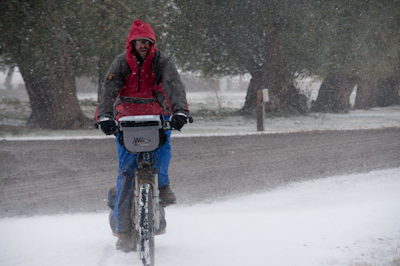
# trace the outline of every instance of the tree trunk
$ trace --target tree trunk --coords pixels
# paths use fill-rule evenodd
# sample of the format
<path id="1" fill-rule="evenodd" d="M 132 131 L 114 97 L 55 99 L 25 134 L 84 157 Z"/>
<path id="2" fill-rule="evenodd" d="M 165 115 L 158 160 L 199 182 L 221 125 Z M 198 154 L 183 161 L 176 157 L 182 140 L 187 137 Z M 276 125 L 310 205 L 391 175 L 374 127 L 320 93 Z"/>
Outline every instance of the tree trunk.
<path id="1" fill-rule="evenodd" d="M 50 70 L 45 73 L 30 69 L 20 64 L 20 70 L 26 86 L 30 101 L 32 112 L 27 124 L 28 127 L 36 128 L 59 129 L 72 129 L 89 128 L 92 124 L 89 118 L 82 114 L 76 94 L 76 88 L 75 79 L 72 70 L 71 60 L 66 51 L 65 46 L 60 49 L 56 65 Z"/>
<path id="2" fill-rule="evenodd" d="M 262 73 L 261 69 L 256 69 L 251 73 L 252 79 L 251 77 L 250 83 L 248 87 L 244 105 L 239 111 L 239 113 L 244 114 L 249 114 L 254 112 L 256 108 L 257 100 L 257 90 L 259 90 L 263 89 L 263 86 Z"/>
<path id="3" fill-rule="evenodd" d="M 285 19 L 283 14 L 277 14 L 276 16 L 272 15 L 268 16 L 267 21 L 265 41 L 265 60 L 263 66 L 263 79 L 269 92 L 269 101 L 265 107 L 267 112 L 274 111 L 287 111 L 288 91 L 287 84 L 292 84 L 288 80 L 289 76 L 288 74 L 285 50 L 285 46 L 283 34 L 284 30 L 284 23 Z M 274 9 L 278 7 L 273 6 Z"/>
<path id="4" fill-rule="evenodd" d="M 6 90 L 11 90 L 13 87 L 12 83 L 12 79 L 14 72 L 15 65 L 11 65 L 9 69 L 6 76 L 4 84 Z"/>
<path id="5" fill-rule="evenodd" d="M 395 77 L 387 77 L 389 78 L 382 79 L 377 82 L 376 90 L 374 90 L 375 94 L 374 93 L 375 96 L 376 106 L 380 107 L 384 107 L 398 104 L 400 103 L 399 90 L 400 85 L 399 80 L 399 78 Z"/>
<path id="6" fill-rule="evenodd" d="M 354 107 L 354 109 L 366 109 L 371 108 L 372 105 L 373 107 L 372 96 L 373 86 L 371 82 L 363 79 L 358 82 L 357 87 L 357 92 Z"/>
<path id="7" fill-rule="evenodd" d="M 89 128 L 92 124 L 90 119 L 84 116 L 80 108 L 76 93 L 76 86 L 71 59 L 67 50 L 68 34 L 65 29 L 64 17 L 58 15 L 62 8 L 53 0 L 46 3 L 47 11 L 46 16 L 53 26 L 51 29 L 52 43 L 52 49 L 39 51 L 36 54 L 38 61 L 44 64 L 25 65 L 25 61 L 19 62 L 21 73 L 25 82 L 30 100 L 32 112 L 27 124 L 28 127 L 36 128 L 59 129 L 72 129 Z"/>
<path id="8" fill-rule="evenodd" d="M 326 78 L 321 85 L 316 101 L 312 101 L 311 106 L 311 112 L 339 113 L 347 113 L 351 108 L 350 100 L 350 96 L 357 82 L 355 78 L 351 78 L 347 77 L 341 73 L 330 73 Z"/>
<path id="9" fill-rule="evenodd" d="M 292 84 L 288 86 L 288 95 L 287 106 L 289 110 L 289 112 L 293 114 L 308 115 L 310 110 L 309 111 L 308 99 L 306 95 L 300 93 L 293 84 Z"/>
<path id="10" fill-rule="evenodd" d="M 298 114 L 307 114 L 308 110 L 307 97 L 299 93 L 293 85 L 293 76 L 288 69 L 286 60 L 287 54 L 284 41 L 285 23 L 287 18 L 286 11 L 283 11 L 278 14 L 270 14 L 267 18 L 265 28 L 265 51 L 261 70 L 255 62 L 248 64 L 247 69 L 252 76 L 247 92 L 246 99 L 244 107 L 240 111 L 243 113 L 252 113 L 256 108 L 256 94 L 257 90 L 268 89 L 269 93 L 269 101 L 265 105 L 266 112 L 286 112 Z M 276 2 L 271 2 L 269 10 L 279 10 Z"/>
<path id="11" fill-rule="evenodd" d="M 393 105 L 400 104 L 400 79 L 397 77 L 390 77 L 378 80 L 376 83 L 370 82 L 372 81 L 363 80 L 358 84 L 355 105 L 355 109 L 366 109 L 376 107 L 384 107 Z"/>
<path id="12" fill-rule="evenodd" d="M 51 79 L 44 74 L 46 73 L 35 73 L 19 63 L 19 69 L 25 84 L 30 101 L 31 110 L 31 114 L 27 124 L 28 127 L 39 128 L 52 128 L 47 124 L 50 124 L 51 120 L 50 116 L 51 108 L 48 107 L 53 100 L 50 93 L 52 89 Z"/>
<path id="13" fill-rule="evenodd" d="M 278 103 L 281 109 L 287 111 L 292 114 L 297 114 L 306 115 L 309 113 L 308 102 L 308 98 L 297 90 L 293 84 L 281 88 L 276 94 L 272 95 L 272 102 L 271 99 L 271 93 L 269 93 L 270 101 L 265 104 L 266 112 L 277 111 L 279 110 L 276 107 Z M 238 111 L 242 114 L 247 114 L 252 113 L 256 110 L 257 98 L 257 90 L 264 89 L 264 83 L 262 78 L 262 74 L 261 70 L 253 73 L 250 82 L 247 92 L 244 107 Z"/>
<path id="14" fill-rule="evenodd" d="M 308 102 L 307 97 L 298 91 L 293 84 L 292 80 L 288 79 L 289 75 L 282 75 L 285 71 L 286 68 L 282 67 L 282 68 L 270 65 L 264 68 L 258 68 L 253 65 L 249 69 L 252 76 L 247 92 L 244 107 L 239 112 L 243 114 L 248 113 L 252 113 L 256 110 L 257 98 L 257 90 L 265 89 L 268 88 L 269 92 L 269 102 L 266 103 L 265 108 L 266 112 L 281 111 L 293 114 L 298 114 L 305 115 L 309 113 Z M 283 85 L 288 84 L 290 85 Z"/>
<path id="15" fill-rule="evenodd" d="M 284 35 L 287 21 L 289 16 L 287 14 L 288 10 L 286 6 L 280 13 L 267 16 L 265 40 L 265 59 L 263 65 L 263 79 L 269 92 L 269 102 L 266 103 L 265 108 L 266 112 L 270 112 L 274 111 L 279 112 L 299 114 L 308 114 L 307 96 L 300 94 L 293 84 L 293 76 L 288 67 L 287 60 L 288 55 Z M 281 8 L 277 6 L 278 2 L 271 2 L 270 8 L 273 10 L 278 10 Z"/>

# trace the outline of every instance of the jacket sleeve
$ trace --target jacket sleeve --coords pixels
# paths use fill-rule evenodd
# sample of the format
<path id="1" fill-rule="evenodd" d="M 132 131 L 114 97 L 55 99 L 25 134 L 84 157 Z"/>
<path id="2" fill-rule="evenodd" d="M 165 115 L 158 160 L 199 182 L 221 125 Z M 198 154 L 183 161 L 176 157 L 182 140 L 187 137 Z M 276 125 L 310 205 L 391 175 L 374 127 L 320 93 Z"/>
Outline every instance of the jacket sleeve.
<path id="1" fill-rule="evenodd" d="M 170 57 L 162 54 L 163 59 L 162 80 L 162 87 L 167 97 L 168 97 L 169 103 L 174 113 L 179 110 L 189 112 L 186 97 L 186 93 L 178 72 L 175 65 Z"/>
<path id="2" fill-rule="evenodd" d="M 130 69 L 128 64 L 126 60 L 126 53 L 123 53 L 113 62 L 106 75 L 105 79 L 104 84 L 100 90 L 98 96 L 98 118 L 106 114 L 113 116 L 113 104 L 121 88 L 123 88 L 125 79 L 130 73 Z"/>

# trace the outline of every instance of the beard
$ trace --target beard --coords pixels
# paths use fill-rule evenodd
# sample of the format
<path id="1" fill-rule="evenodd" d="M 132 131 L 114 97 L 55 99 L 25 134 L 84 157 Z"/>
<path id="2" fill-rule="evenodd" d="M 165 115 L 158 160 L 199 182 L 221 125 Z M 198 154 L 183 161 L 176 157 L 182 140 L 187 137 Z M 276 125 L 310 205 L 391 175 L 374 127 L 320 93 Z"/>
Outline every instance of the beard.
<path id="1" fill-rule="evenodd" d="M 142 48 L 136 51 L 139 56 L 143 59 L 145 59 L 148 54 L 149 50 L 146 48 Z"/>

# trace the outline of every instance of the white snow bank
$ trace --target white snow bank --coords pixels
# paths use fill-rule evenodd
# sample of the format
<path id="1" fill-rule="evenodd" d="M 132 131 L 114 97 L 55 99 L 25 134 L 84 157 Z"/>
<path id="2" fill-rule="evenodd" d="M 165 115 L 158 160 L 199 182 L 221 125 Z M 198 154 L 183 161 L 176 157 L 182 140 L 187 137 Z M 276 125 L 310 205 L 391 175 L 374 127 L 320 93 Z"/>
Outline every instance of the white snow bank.
<path id="1" fill-rule="evenodd" d="M 218 203 L 168 207 L 166 211 L 168 224 L 167 234 L 156 237 L 156 266 L 187 265 L 193 266 L 216 265 L 263 265 L 347 265 L 351 262 L 372 262 L 382 264 L 400 254 L 400 168 L 368 173 L 334 177 L 299 183 L 293 183 L 270 192 L 230 200 Z M 115 250 L 115 239 L 111 234 L 108 224 L 108 213 L 82 214 L 21 218 L 6 218 L 0 220 L 0 265 L 59 265 L 90 266 L 88 265 L 141 265 L 136 253 L 126 254 Z"/>

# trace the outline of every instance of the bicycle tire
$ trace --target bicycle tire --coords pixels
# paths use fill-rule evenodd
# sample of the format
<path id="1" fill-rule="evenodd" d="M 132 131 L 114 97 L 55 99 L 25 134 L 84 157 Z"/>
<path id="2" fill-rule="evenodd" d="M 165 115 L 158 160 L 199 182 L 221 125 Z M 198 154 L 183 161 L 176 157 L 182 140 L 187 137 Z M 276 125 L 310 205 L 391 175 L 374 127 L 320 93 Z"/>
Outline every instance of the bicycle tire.
<path id="1" fill-rule="evenodd" d="M 153 207 L 153 195 L 152 190 L 150 184 L 145 183 L 141 185 L 139 195 L 139 231 L 140 257 L 144 266 L 154 266 L 154 231 L 153 216 L 154 212 Z"/>

